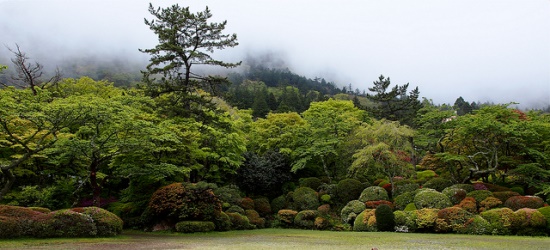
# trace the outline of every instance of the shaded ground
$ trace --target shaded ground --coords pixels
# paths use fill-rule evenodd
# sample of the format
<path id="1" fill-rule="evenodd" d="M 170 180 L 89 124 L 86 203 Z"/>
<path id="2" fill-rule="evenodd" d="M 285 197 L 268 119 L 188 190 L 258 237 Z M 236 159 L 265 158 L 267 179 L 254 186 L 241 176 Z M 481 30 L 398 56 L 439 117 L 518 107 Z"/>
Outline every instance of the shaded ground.
<path id="1" fill-rule="evenodd" d="M 206 233 L 194 234 L 164 234 L 133 232 L 125 232 L 122 236 L 115 238 L 89 239 L 28 239 L 9 241 L 4 240 L 0 241 L 0 249 L 59 249 L 106 250 L 155 249 L 290 249 L 296 250 L 301 249 L 315 250 L 320 249 L 370 249 L 375 247 L 381 250 L 386 249 L 547 249 L 550 244 L 550 238 L 544 237 L 488 236 L 455 235 L 449 234 L 416 234 L 394 233 L 342 232 L 310 231 L 304 230 L 265 229 L 259 230 Z"/>

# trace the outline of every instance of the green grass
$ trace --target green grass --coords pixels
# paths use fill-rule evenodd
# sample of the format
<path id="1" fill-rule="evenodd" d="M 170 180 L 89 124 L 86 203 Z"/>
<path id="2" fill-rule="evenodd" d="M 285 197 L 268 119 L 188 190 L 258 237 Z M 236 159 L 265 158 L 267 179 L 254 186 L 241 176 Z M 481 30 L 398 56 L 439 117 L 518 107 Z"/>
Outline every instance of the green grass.
<path id="1" fill-rule="evenodd" d="M 291 249 L 295 250 L 304 249 L 310 250 L 325 249 L 370 249 L 375 247 L 381 250 L 386 249 L 547 249 L 550 244 L 550 237 L 490 236 L 482 236 L 447 234 L 380 233 L 364 232 L 339 232 L 281 229 L 256 230 L 205 233 L 187 234 L 165 233 L 145 233 L 134 231 L 126 231 L 123 235 L 113 238 L 55 239 L 32 239 L 0 240 L 0 249 L 92 249 L 96 250 L 105 249 L 251 249 Z"/>

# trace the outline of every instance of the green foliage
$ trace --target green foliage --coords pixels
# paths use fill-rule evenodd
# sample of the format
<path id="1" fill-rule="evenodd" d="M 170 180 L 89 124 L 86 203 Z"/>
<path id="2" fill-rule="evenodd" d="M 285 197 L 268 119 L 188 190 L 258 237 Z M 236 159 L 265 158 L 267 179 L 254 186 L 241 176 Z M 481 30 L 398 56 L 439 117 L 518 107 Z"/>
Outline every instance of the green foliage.
<path id="1" fill-rule="evenodd" d="M 273 151 L 269 151 L 260 156 L 254 153 L 245 153 L 245 163 L 237 170 L 238 176 L 237 183 L 242 190 L 252 194 L 260 194 L 272 197 L 280 194 L 284 183 L 291 180 L 290 164 L 287 156 L 278 152 Z"/>
<path id="2" fill-rule="evenodd" d="M 230 213 L 239 213 L 243 215 L 245 214 L 245 210 L 241 207 L 236 205 L 232 205 L 232 206 L 228 208 L 225 212 Z"/>
<path id="3" fill-rule="evenodd" d="M 344 179 L 340 181 L 339 181 L 336 188 L 337 196 L 338 201 L 342 204 L 345 204 L 350 201 L 358 199 L 360 195 L 364 189 L 363 184 L 359 181 L 355 179 Z"/>
<path id="4" fill-rule="evenodd" d="M 546 206 L 546 207 L 539 208 L 538 211 L 545 217 L 547 222 L 546 225 L 547 231 L 550 231 L 550 206 Z"/>
<path id="5" fill-rule="evenodd" d="M 65 210 L 58 210 L 47 214 L 43 214 L 37 217 L 34 224 L 34 237 L 44 238 L 59 237 L 95 237 L 98 233 L 97 228 L 94 221 L 90 215 L 81 213 L 67 209 Z"/>
<path id="6" fill-rule="evenodd" d="M 394 214 L 395 224 L 397 233 L 398 232 L 413 232 L 417 229 L 416 222 L 416 213 L 409 211 L 395 211 Z"/>
<path id="7" fill-rule="evenodd" d="M 490 223 L 481 216 L 479 215 L 475 215 L 467 221 L 466 222 L 463 227 L 459 228 L 458 232 L 463 234 L 478 235 L 482 235 L 491 234 L 492 232 L 492 227 Z"/>
<path id="8" fill-rule="evenodd" d="M 239 205 L 242 198 L 240 192 L 240 190 L 235 186 L 223 186 L 225 187 L 221 187 L 214 190 L 214 194 L 219 198 L 222 203 L 227 203 L 231 205 Z"/>
<path id="9" fill-rule="evenodd" d="M 414 203 L 410 203 L 408 204 L 407 204 L 404 210 L 405 211 L 412 211 L 417 210 L 417 208 L 415 204 Z"/>
<path id="10" fill-rule="evenodd" d="M 299 185 L 302 187 L 308 187 L 313 189 L 314 190 L 318 190 L 318 189 L 322 184 L 321 180 L 319 178 L 315 177 L 309 177 L 305 178 L 300 178 L 299 181 Z"/>
<path id="11" fill-rule="evenodd" d="M 468 193 L 473 191 L 476 189 L 472 186 L 474 185 L 468 184 L 455 184 L 447 188 L 453 189 L 456 188 L 465 190 Z"/>
<path id="12" fill-rule="evenodd" d="M 280 210 L 285 208 L 286 206 L 286 197 L 284 196 L 279 196 L 275 198 L 271 201 L 271 207 L 273 212 L 277 212 Z"/>
<path id="13" fill-rule="evenodd" d="M 417 228 L 417 230 L 428 231 L 430 231 L 435 227 L 438 216 L 439 209 L 428 208 L 424 208 L 411 212 L 415 214 L 415 220 Z"/>
<path id="14" fill-rule="evenodd" d="M 85 207 L 81 208 L 72 208 L 71 210 L 91 217 L 97 229 L 97 236 L 103 237 L 114 236 L 118 235 L 118 234 L 122 233 L 123 225 L 123 221 L 116 215 L 104 209 L 96 207 Z"/>
<path id="15" fill-rule="evenodd" d="M 358 200 L 362 202 L 373 201 L 385 200 L 389 200 L 388 192 L 383 188 L 378 186 L 372 186 L 364 189 L 361 194 Z"/>
<path id="16" fill-rule="evenodd" d="M 300 228 L 307 229 L 313 229 L 315 225 L 315 220 L 317 217 L 319 213 L 317 210 L 305 210 L 298 212 L 294 219 L 294 225 Z"/>
<path id="17" fill-rule="evenodd" d="M 471 197 L 475 199 L 477 203 L 478 204 L 479 204 L 484 200 L 489 197 L 494 197 L 492 193 L 493 192 L 491 192 L 487 190 L 474 190 L 476 191 L 469 192 L 467 195 L 467 197 Z"/>
<path id="18" fill-rule="evenodd" d="M 427 188 L 434 189 L 440 192 L 444 190 L 446 188 L 452 185 L 453 185 L 452 181 L 446 178 L 438 177 L 437 177 L 429 180 L 422 185 L 423 188 Z"/>
<path id="19" fill-rule="evenodd" d="M 517 226 L 518 222 L 517 216 L 511 209 L 507 208 L 497 208 L 480 213 L 481 216 L 490 224 L 492 228 L 491 233 L 498 235 L 508 235 L 512 233 L 513 229 Z"/>
<path id="20" fill-rule="evenodd" d="M 441 192 L 444 194 L 448 197 L 453 205 L 455 205 L 459 203 L 466 197 L 467 193 L 464 189 L 457 188 L 451 187 L 447 187 Z"/>
<path id="21" fill-rule="evenodd" d="M 516 210 L 523 208 L 527 208 L 536 209 L 540 208 L 544 206 L 544 202 L 540 197 L 536 196 L 514 196 L 512 197 L 511 197 L 505 201 L 504 206 L 511 209 L 515 211 Z"/>
<path id="22" fill-rule="evenodd" d="M 263 217 L 267 216 L 273 213 L 272 212 L 272 211 L 270 203 L 268 199 L 264 197 L 260 197 L 262 198 L 258 198 L 254 199 L 254 207 L 257 212 Z"/>
<path id="23" fill-rule="evenodd" d="M 393 209 L 389 206 L 385 204 L 382 204 L 375 209 L 375 216 L 377 224 L 377 230 L 380 231 L 394 231 L 394 228 L 396 224 L 395 222 L 395 218 L 393 213 Z"/>
<path id="24" fill-rule="evenodd" d="M 178 222 L 175 226 L 175 230 L 178 232 L 185 233 L 206 232 L 214 231 L 216 227 L 214 223 L 209 221 L 180 221 L 182 222 Z"/>
<path id="25" fill-rule="evenodd" d="M 517 193 L 521 195 L 524 195 L 524 189 L 522 187 L 514 186 L 516 187 L 512 187 L 511 190 L 512 191 Z"/>
<path id="26" fill-rule="evenodd" d="M 23 231 L 19 221 L 15 218 L 13 217 L 9 217 L 0 215 L 0 239 L 11 239 L 20 237 L 23 235 Z"/>
<path id="27" fill-rule="evenodd" d="M 432 170 L 425 170 L 423 171 L 417 171 L 416 173 L 416 177 L 418 181 L 423 183 L 437 176 L 437 174 Z"/>
<path id="28" fill-rule="evenodd" d="M 377 223 L 374 209 L 367 209 L 360 213 L 356 218 L 353 225 L 353 231 L 363 231 L 374 232 L 378 230 L 377 225 Z"/>
<path id="29" fill-rule="evenodd" d="M 414 197 L 416 196 L 416 192 L 405 192 L 395 197 L 394 200 L 395 208 L 399 210 L 404 210 L 406 206 L 414 202 Z"/>
<path id="30" fill-rule="evenodd" d="M 486 199 L 479 203 L 479 211 L 481 212 L 495 208 L 500 207 L 503 203 L 500 199 L 493 197 L 487 197 Z"/>
<path id="31" fill-rule="evenodd" d="M 214 223 L 217 231 L 227 231 L 231 230 L 232 226 L 232 223 L 230 217 L 224 212 L 222 212 L 215 218 Z"/>
<path id="32" fill-rule="evenodd" d="M 414 202 L 415 206 L 419 209 L 428 208 L 435 208 L 440 209 L 452 206 L 452 204 L 449 198 L 445 195 L 432 189 L 423 189 L 416 194 L 414 198 Z"/>
<path id="33" fill-rule="evenodd" d="M 255 226 L 251 224 L 248 218 L 244 215 L 237 213 L 226 213 L 229 218 L 230 218 L 231 224 L 232 226 L 230 227 L 234 230 L 242 230 L 253 229 L 254 227 Z"/>
<path id="34" fill-rule="evenodd" d="M 308 187 L 300 187 L 295 190 L 292 197 L 294 202 L 294 204 L 299 211 L 306 210 L 313 210 L 320 206 L 318 195 L 314 190 Z"/>
<path id="35" fill-rule="evenodd" d="M 330 204 L 331 202 L 331 196 L 328 194 L 324 194 L 322 195 L 321 195 L 320 199 L 321 203 L 326 204 Z"/>
<path id="36" fill-rule="evenodd" d="M 518 222 L 517 226 L 517 234 L 522 235 L 546 235 L 542 231 L 546 228 L 547 222 L 546 218 L 541 212 L 536 209 L 526 208 L 521 208 L 515 212 L 516 218 Z"/>
<path id="37" fill-rule="evenodd" d="M 246 216 L 249 220 L 249 222 L 257 228 L 264 228 L 265 226 L 265 219 L 260 217 L 259 213 L 258 212 L 254 210 L 249 209 L 244 211 Z"/>
<path id="38" fill-rule="evenodd" d="M 249 197 L 243 197 L 240 202 L 239 204 L 242 208 L 246 210 L 251 209 L 255 209 L 255 204 L 253 199 Z"/>
<path id="39" fill-rule="evenodd" d="M 420 187 L 418 184 L 414 183 L 396 183 L 396 189 L 392 197 L 395 197 L 407 192 L 413 192 L 419 189 Z"/>
<path id="40" fill-rule="evenodd" d="M 362 213 L 366 208 L 365 203 L 358 200 L 352 200 L 347 203 L 341 211 L 340 216 L 340 217 L 344 223 L 346 223 L 350 224 L 354 222 L 358 214 Z"/>
<path id="41" fill-rule="evenodd" d="M 460 232 L 468 221 L 474 215 L 459 207 L 449 207 L 439 210 L 438 212 L 435 229 L 436 232 Z"/>

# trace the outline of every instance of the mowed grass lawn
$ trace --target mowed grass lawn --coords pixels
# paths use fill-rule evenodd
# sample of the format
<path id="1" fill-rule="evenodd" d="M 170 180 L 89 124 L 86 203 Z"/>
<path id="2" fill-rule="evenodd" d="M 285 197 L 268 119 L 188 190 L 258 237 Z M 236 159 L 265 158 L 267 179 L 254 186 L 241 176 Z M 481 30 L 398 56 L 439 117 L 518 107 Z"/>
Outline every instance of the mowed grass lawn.
<path id="1" fill-rule="evenodd" d="M 30 239 L 0 240 L 0 249 L 92 249 L 96 250 L 105 249 L 247 249 L 255 250 L 266 249 L 290 249 L 294 250 L 305 249 L 309 250 L 326 249 L 369 249 L 376 248 L 380 250 L 387 249 L 521 249 L 550 249 L 550 238 L 546 237 L 510 236 L 483 236 L 448 234 L 381 233 L 377 232 L 339 232 L 284 229 L 264 229 L 258 230 L 186 234 L 164 233 L 145 233 L 134 231 L 126 231 L 120 236 L 113 238 L 50 239 Z"/>

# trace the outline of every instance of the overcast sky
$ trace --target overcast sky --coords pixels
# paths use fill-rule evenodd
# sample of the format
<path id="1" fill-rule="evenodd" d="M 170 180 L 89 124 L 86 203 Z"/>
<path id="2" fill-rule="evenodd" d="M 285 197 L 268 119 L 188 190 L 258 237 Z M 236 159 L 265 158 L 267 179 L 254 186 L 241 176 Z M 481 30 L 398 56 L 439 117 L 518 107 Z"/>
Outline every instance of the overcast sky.
<path id="1" fill-rule="evenodd" d="M 152 48 L 158 40 L 143 22 L 144 17 L 150 18 L 147 8 L 149 2 L 164 7 L 176 3 L 190 7 L 193 12 L 202 11 L 207 4 L 213 14 L 213 21 L 228 20 L 227 33 L 237 33 L 240 46 L 215 53 L 223 60 L 243 61 L 247 55 L 260 55 L 269 53 L 285 61 L 290 69 L 309 78 L 320 77 L 337 82 L 340 86 L 352 84 L 353 88 L 368 89 L 380 74 L 391 77 L 392 83 L 401 85 L 409 82 L 411 87 L 418 86 L 422 95 L 439 103 L 453 103 L 460 95 L 467 101 L 491 101 L 499 103 L 518 102 L 523 105 L 540 107 L 550 105 L 550 0 L 380 0 L 376 1 L 358 0 L 234 0 L 191 0 L 185 1 L 163 0 L 149 1 L 137 0 L 0 0 L 0 43 L 11 46 L 16 42 L 30 55 L 43 60 L 47 58 L 61 60 L 74 53 L 147 59 L 137 48 Z M 11 56 L 5 48 L 0 48 L 0 62 Z"/>

